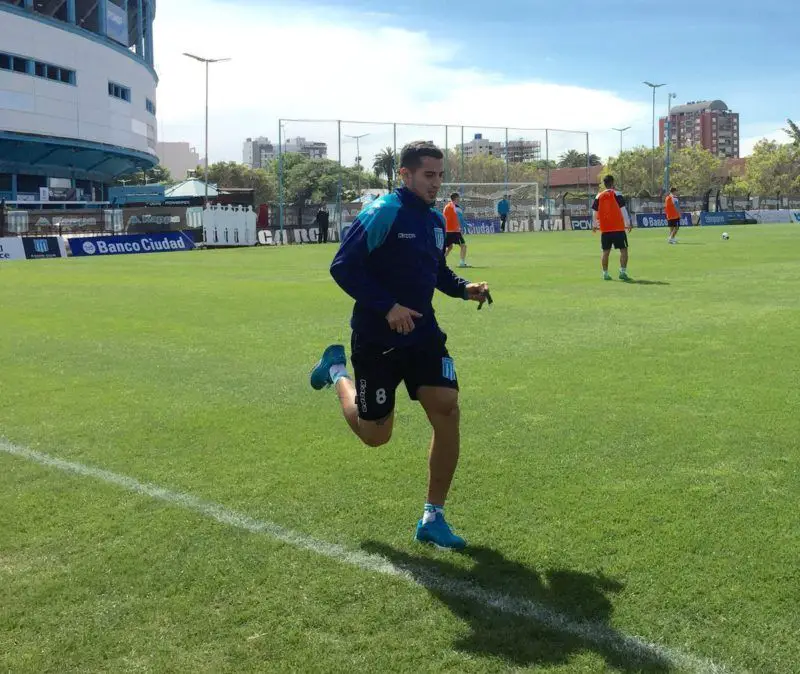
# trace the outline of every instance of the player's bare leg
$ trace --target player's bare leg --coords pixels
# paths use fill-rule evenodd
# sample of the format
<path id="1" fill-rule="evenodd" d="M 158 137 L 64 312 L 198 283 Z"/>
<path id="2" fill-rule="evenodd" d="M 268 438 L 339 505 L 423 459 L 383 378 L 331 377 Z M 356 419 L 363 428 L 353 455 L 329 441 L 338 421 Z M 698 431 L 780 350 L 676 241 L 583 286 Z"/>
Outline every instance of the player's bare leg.
<path id="1" fill-rule="evenodd" d="M 390 439 L 392 434 L 394 415 L 393 411 L 382 420 L 374 421 L 368 421 L 360 418 L 356 398 L 356 386 L 347 371 L 345 350 L 343 345 L 334 344 L 326 348 L 320 359 L 311 370 L 310 383 L 315 390 L 320 390 L 331 386 L 335 388 L 345 420 L 359 439 L 369 446 L 377 447 L 386 444 Z"/>
<path id="2" fill-rule="evenodd" d="M 466 260 L 467 256 L 467 244 L 460 244 L 460 264 L 463 268 L 467 266 Z"/>
<path id="3" fill-rule="evenodd" d="M 429 476 L 427 498 L 422 519 L 419 521 L 415 537 L 418 541 L 433 543 L 442 547 L 460 549 L 466 546 L 464 539 L 453 533 L 444 517 L 444 506 L 458 462 L 460 450 L 460 415 L 457 390 L 441 387 L 422 387 L 416 392 L 433 428 L 433 435 L 429 455 Z"/>
<path id="4" fill-rule="evenodd" d="M 335 388 L 344 417 L 351 429 L 360 440 L 365 444 L 372 447 L 377 447 L 387 444 L 391 438 L 393 428 L 394 414 L 393 410 L 385 419 L 375 421 L 367 421 L 360 418 L 356 401 L 356 390 L 354 382 L 348 377 L 341 377 L 336 381 Z"/>
<path id="5" fill-rule="evenodd" d="M 629 257 L 627 248 L 623 248 L 620 252 L 620 267 L 619 278 L 622 280 L 630 280 L 627 274 L 627 270 L 628 258 Z"/>
<path id="6" fill-rule="evenodd" d="M 603 278 L 606 280 L 611 280 L 608 270 L 609 261 L 610 253 L 610 249 L 608 250 L 602 250 L 601 263 L 603 274 Z"/>

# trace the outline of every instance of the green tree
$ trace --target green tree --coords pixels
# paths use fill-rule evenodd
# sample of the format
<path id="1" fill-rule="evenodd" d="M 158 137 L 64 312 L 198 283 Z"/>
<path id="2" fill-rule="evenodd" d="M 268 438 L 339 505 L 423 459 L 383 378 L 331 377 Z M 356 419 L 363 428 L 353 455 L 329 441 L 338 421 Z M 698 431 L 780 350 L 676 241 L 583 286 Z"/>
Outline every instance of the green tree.
<path id="1" fill-rule="evenodd" d="M 779 193 L 786 195 L 800 192 L 800 147 L 792 144 L 780 144 L 774 141 L 761 140 L 756 145 L 746 164 L 745 174 L 743 178 L 737 182 L 738 188 L 756 195 L 767 196 Z"/>
<path id="2" fill-rule="evenodd" d="M 579 152 L 576 150 L 569 150 L 560 156 L 557 166 L 559 168 L 581 168 L 587 166 L 587 154 Z M 590 166 L 599 166 L 602 162 L 600 157 L 595 154 L 589 154 L 589 158 L 588 162 Z"/>
<path id="3" fill-rule="evenodd" d="M 653 193 L 658 194 L 663 181 L 664 167 L 664 148 L 659 147 L 654 150 L 641 146 L 623 152 L 617 157 L 608 159 L 600 174 L 600 181 L 609 174 L 615 177 L 617 187 L 630 196 L 649 196 Z M 655 172 L 655 179 L 650 175 Z"/>
<path id="4" fill-rule="evenodd" d="M 115 181 L 115 185 L 133 185 L 158 184 L 171 185 L 175 182 L 172 178 L 168 168 L 158 165 L 145 172 L 141 171 L 127 175 Z"/>
<path id="5" fill-rule="evenodd" d="M 788 128 L 783 130 L 791 137 L 793 145 L 800 147 L 800 128 L 792 119 L 787 119 Z"/>
<path id="6" fill-rule="evenodd" d="M 395 153 L 392 148 L 386 147 L 375 156 L 373 164 L 373 169 L 377 177 L 386 176 L 387 188 L 390 192 L 393 188 L 394 181 L 395 159 L 396 161 Z"/>
<path id="7" fill-rule="evenodd" d="M 209 166 L 209 183 L 215 183 L 221 190 L 226 187 L 235 188 L 250 188 L 254 190 L 254 200 L 256 205 L 277 201 L 277 177 L 275 173 L 264 169 L 253 169 L 245 165 L 234 162 L 219 162 Z M 203 169 L 198 169 L 197 177 L 203 179 Z"/>
<path id="8" fill-rule="evenodd" d="M 720 171 L 723 162 L 710 152 L 699 146 L 691 146 L 672 153 L 670 172 L 670 178 L 671 186 L 677 187 L 681 193 L 689 195 L 703 195 L 711 188 L 720 186 L 722 182 Z"/>

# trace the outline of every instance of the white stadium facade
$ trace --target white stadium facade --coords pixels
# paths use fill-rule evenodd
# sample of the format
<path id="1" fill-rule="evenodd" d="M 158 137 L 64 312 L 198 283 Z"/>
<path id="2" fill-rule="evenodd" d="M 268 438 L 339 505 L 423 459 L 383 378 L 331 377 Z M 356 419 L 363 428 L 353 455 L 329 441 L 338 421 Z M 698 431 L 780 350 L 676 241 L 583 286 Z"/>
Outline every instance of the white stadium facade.
<path id="1" fill-rule="evenodd" d="M 158 80 L 154 66 L 152 29 L 156 8 L 156 0 L 0 0 L 0 199 L 12 202 L 68 201 L 87 202 L 104 200 L 110 183 L 119 178 L 157 165 L 156 89 Z"/>

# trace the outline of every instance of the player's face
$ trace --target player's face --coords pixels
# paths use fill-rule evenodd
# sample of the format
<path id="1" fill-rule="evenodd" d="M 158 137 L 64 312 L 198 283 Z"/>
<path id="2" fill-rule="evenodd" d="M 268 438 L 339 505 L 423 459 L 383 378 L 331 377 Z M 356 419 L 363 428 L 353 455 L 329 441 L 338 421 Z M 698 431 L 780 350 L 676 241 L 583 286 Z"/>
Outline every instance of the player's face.
<path id="1" fill-rule="evenodd" d="M 413 171 L 407 169 L 403 169 L 403 176 L 405 184 L 412 192 L 428 203 L 434 203 L 443 182 L 444 172 L 444 160 L 431 157 L 422 157 L 422 162 L 420 167 Z"/>

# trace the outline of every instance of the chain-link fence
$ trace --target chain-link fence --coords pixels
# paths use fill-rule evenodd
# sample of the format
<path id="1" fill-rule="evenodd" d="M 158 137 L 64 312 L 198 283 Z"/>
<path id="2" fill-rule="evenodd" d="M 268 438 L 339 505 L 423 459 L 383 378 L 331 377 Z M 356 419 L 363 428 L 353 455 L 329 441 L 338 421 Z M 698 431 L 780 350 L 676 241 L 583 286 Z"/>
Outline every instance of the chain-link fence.
<path id="1" fill-rule="evenodd" d="M 528 129 L 471 125 L 419 124 L 392 122 L 364 122 L 340 120 L 314 120 L 280 119 L 278 144 L 266 153 L 262 159 L 277 159 L 278 181 L 278 200 L 270 209 L 274 214 L 270 225 L 279 229 L 295 226 L 306 226 L 313 221 L 316 205 L 324 201 L 329 204 L 332 225 L 339 230 L 351 218 L 353 208 L 390 190 L 396 185 L 400 154 L 404 145 L 417 140 L 432 141 L 445 152 L 445 183 L 538 183 L 546 213 L 555 210 L 555 198 L 569 187 L 590 194 L 595 188 L 589 164 L 593 162 L 587 132 L 550 129 Z M 572 169 L 565 182 L 553 180 L 554 171 L 560 167 Z M 319 162 L 302 162 L 298 157 L 323 160 Z"/>

